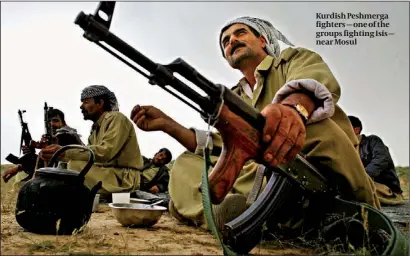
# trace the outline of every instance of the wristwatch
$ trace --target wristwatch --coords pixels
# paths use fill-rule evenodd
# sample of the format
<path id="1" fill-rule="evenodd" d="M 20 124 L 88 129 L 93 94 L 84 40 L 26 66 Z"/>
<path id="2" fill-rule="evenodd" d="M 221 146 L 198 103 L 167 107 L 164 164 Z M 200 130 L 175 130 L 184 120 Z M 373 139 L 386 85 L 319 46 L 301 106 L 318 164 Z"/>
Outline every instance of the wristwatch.
<path id="1" fill-rule="evenodd" d="M 285 104 L 287 103 L 283 104 L 283 105 L 291 107 L 295 109 L 301 117 L 304 124 L 306 125 L 309 118 L 309 114 L 307 110 L 304 106 L 299 103 L 295 104 Z"/>

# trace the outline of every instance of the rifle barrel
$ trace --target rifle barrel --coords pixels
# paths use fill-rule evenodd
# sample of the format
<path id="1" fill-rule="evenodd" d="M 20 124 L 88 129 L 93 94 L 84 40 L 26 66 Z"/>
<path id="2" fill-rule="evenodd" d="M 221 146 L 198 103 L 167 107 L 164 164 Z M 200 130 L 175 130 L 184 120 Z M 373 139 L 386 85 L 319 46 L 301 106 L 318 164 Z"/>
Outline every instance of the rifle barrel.
<path id="1" fill-rule="evenodd" d="M 174 76 L 170 70 L 161 64 L 157 64 L 125 42 L 112 33 L 104 26 L 95 20 L 94 16 L 84 14 L 84 12 L 80 12 L 75 20 L 75 24 L 79 25 L 85 32 L 84 37 L 93 42 L 99 45 L 98 41 L 102 41 L 145 69 L 153 75 L 154 80 L 163 89 L 167 84 L 197 104 L 206 112 L 212 112 L 214 108 L 212 105 L 210 100 L 204 97 Z M 114 55 L 115 57 L 119 57 Z"/>
<path id="2" fill-rule="evenodd" d="M 207 113 L 214 113 L 216 103 L 202 96 L 173 75 L 171 70 L 160 64 L 154 62 L 137 50 L 112 33 L 103 25 L 96 21 L 95 17 L 91 15 L 87 15 L 81 11 L 76 18 L 75 23 L 81 27 L 85 32 L 84 37 L 102 47 L 100 41 L 102 41 L 145 69 L 156 77 L 163 81 L 156 81 L 160 87 L 164 88 L 166 84 L 172 87 L 197 104 Z M 233 112 L 241 116 L 257 129 L 263 129 L 265 122 L 263 116 L 251 106 L 247 105 L 239 96 L 229 90 L 225 90 L 224 97 L 225 103 L 230 107 Z M 181 59 L 178 59 L 170 64 L 177 72 L 200 88 L 215 100 L 216 93 L 220 92 L 220 88 L 208 80 L 193 68 Z M 113 55 L 121 60 L 119 56 L 109 51 Z"/>

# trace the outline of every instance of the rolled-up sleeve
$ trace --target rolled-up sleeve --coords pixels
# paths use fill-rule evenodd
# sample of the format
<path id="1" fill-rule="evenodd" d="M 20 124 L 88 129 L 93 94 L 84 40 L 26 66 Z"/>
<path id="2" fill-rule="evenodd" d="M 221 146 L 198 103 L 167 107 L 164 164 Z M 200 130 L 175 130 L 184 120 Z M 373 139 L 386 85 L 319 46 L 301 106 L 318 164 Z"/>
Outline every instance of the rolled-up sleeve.
<path id="1" fill-rule="evenodd" d="M 317 122 L 333 116 L 335 110 L 335 106 L 339 99 L 341 94 L 340 86 L 333 74 L 330 70 L 328 66 L 324 61 L 321 56 L 314 52 L 306 49 L 299 49 L 297 54 L 295 54 L 289 64 L 286 74 L 286 82 L 275 96 L 273 103 L 279 103 L 290 94 L 294 92 L 305 92 L 315 99 L 317 106 L 310 118 L 309 123 Z"/>
<path id="2" fill-rule="evenodd" d="M 206 146 L 207 136 L 207 131 L 194 128 L 190 128 L 190 130 L 195 131 L 197 146 L 194 153 L 202 156 L 204 150 Z M 219 133 L 211 132 L 211 137 L 209 141 L 208 147 L 212 152 L 212 150 L 215 146 L 218 147 L 222 147 L 222 141 L 221 137 Z"/>
<path id="3" fill-rule="evenodd" d="M 310 79 L 314 80 L 323 85 L 328 89 L 331 94 L 333 98 L 334 103 L 337 103 L 339 99 L 341 94 L 341 90 L 339 84 L 331 71 L 320 55 L 312 51 L 305 49 L 300 49 L 298 53 L 294 55 L 291 62 L 289 64 L 286 81 L 288 83 L 294 80 Z"/>

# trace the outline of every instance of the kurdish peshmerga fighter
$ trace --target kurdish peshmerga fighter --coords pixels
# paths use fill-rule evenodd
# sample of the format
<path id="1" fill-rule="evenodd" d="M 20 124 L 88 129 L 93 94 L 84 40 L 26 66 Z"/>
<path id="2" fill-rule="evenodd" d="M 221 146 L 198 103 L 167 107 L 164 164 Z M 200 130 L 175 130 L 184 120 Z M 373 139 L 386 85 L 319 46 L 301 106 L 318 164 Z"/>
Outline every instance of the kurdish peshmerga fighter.
<path id="1" fill-rule="evenodd" d="M 338 82 L 320 55 L 308 49 L 293 46 L 282 33 L 275 29 L 271 23 L 263 19 L 248 17 L 240 17 L 226 24 L 220 32 L 219 43 L 223 56 L 232 68 L 240 71 L 243 77 L 233 89 L 245 102 L 259 110 L 266 120 L 262 135 L 264 141 L 268 146 L 264 149 L 263 160 L 268 166 L 275 166 L 286 163 L 300 152 L 306 155 L 308 161 L 317 166 L 321 166 L 328 176 L 334 176 L 332 182 L 338 184 L 343 191 L 346 199 L 367 203 L 376 208 L 380 208 L 380 204 L 375 194 L 374 184 L 365 171 L 355 148 L 358 142 L 345 112 L 337 105 L 341 90 Z M 171 198 L 170 211 L 173 216 L 182 221 L 207 228 L 202 202 L 201 194 L 198 190 L 204 165 L 204 159 L 202 155 L 206 140 L 206 132 L 193 128 L 186 128 L 154 106 L 143 106 L 135 105 L 130 117 L 143 131 L 163 131 L 179 141 L 187 150 L 176 159 L 172 168 L 169 189 Z M 231 191 L 222 203 L 215 207 L 214 214 L 221 213 L 221 218 L 216 217 L 219 228 L 246 210 L 246 199 L 253 185 L 258 163 L 249 160 L 243 168 Z M 215 132 L 209 148 L 221 147 L 221 137 Z M 211 159 L 215 163 L 219 157 L 215 155 Z"/>

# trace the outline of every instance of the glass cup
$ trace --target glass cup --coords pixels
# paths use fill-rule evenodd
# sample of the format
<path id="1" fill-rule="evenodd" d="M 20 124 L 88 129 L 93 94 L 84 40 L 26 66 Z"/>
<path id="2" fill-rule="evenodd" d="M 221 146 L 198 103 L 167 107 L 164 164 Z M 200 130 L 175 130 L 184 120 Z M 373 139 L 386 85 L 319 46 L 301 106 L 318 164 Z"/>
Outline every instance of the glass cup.
<path id="1" fill-rule="evenodd" d="M 92 212 L 97 212 L 99 207 L 100 195 L 101 194 L 96 194 L 95 198 L 94 199 L 93 205 Z"/>
<path id="2" fill-rule="evenodd" d="M 130 193 L 112 193 L 112 202 L 115 203 L 130 203 Z"/>

